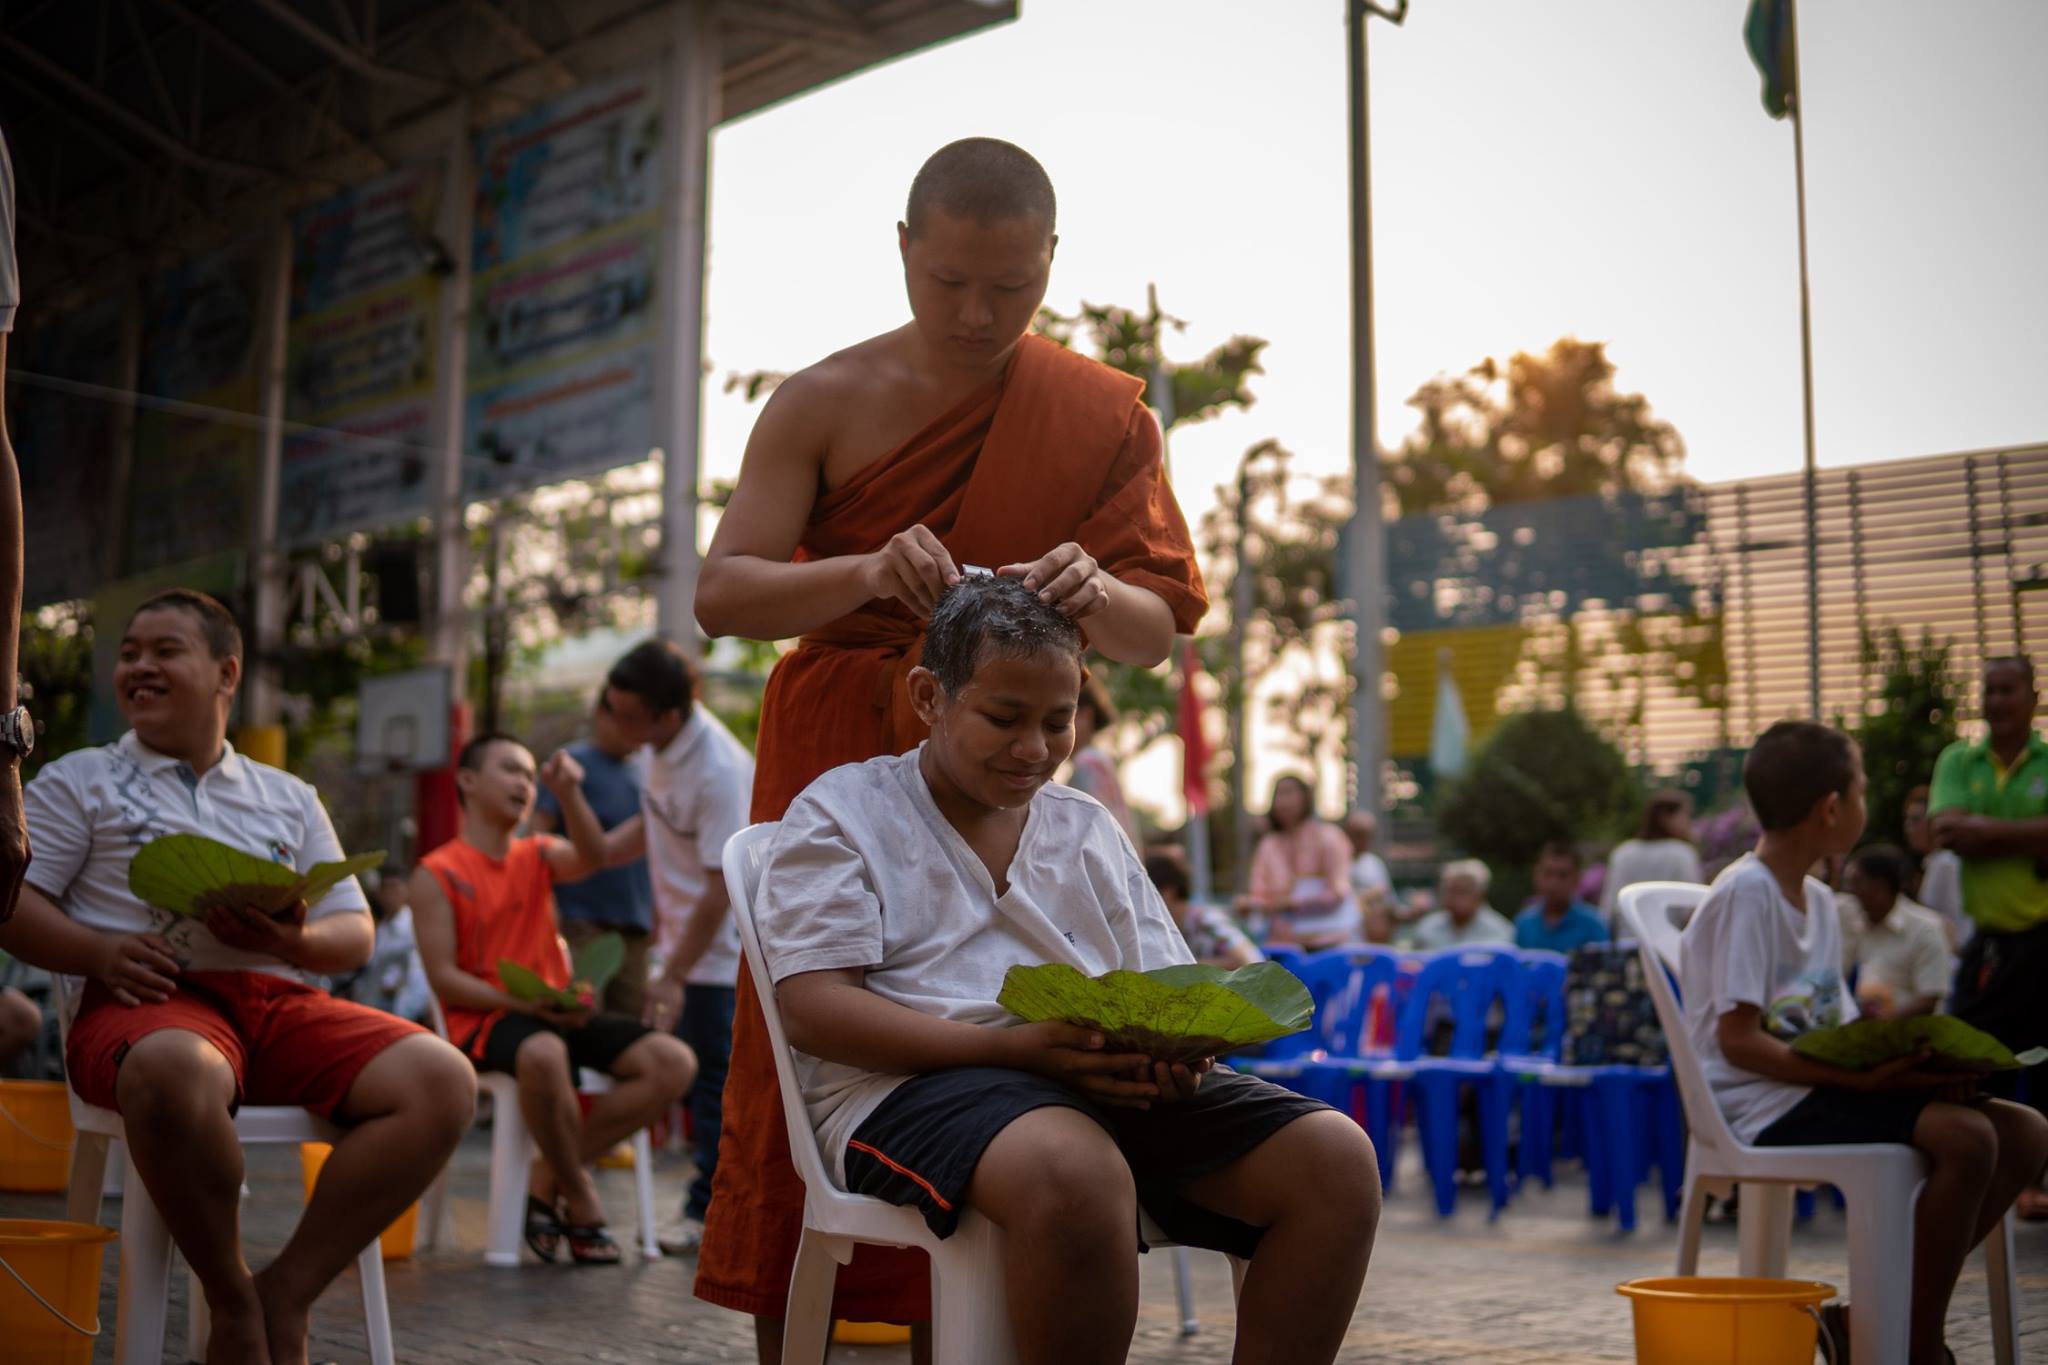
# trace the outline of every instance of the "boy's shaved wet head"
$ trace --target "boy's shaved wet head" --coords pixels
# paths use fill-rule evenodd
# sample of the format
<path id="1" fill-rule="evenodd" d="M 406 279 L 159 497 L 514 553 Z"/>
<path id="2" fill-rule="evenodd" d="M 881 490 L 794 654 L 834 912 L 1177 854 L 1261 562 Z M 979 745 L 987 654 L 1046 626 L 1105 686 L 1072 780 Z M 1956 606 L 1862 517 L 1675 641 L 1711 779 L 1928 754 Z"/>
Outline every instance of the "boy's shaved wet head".
<path id="1" fill-rule="evenodd" d="M 934 207 L 984 226 L 1009 219 L 1034 218 L 1042 222 L 1048 237 L 1055 231 L 1056 201 L 1051 180 L 1039 162 L 1021 148 L 1000 139 L 976 137 L 950 143 L 929 157 L 912 182 L 904 221 L 911 237 L 919 236 L 926 214 Z"/>
<path id="2" fill-rule="evenodd" d="M 957 696 L 988 657 L 1023 658 L 1046 655 L 1080 660 L 1084 640 L 1077 625 L 1016 578 L 969 574 L 947 589 L 936 604 L 928 627 L 921 662 L 948 696 Z"/>

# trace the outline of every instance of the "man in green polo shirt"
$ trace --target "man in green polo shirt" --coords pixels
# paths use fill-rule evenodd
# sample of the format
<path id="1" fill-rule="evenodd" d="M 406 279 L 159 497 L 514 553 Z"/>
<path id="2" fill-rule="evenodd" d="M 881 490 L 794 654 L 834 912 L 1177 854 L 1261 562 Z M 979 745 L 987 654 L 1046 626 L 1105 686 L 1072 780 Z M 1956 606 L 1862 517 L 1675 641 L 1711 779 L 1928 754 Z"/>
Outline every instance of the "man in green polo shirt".
<path id="1" fill-rule="evenodd" d="M 2039 698 L 2033 664 L 2023 656 L 1991 659 L 1984 668 L 1982 710 L 1989 733 L 1983 742 L 1951 744 L 1937 761 L 1929 803 L 1936 840 L 1962 857 L 1963 904 L 1975 931 L 1961 953 L 1951 1010 L 2017 1050 L 2048 1044 L 2048 745 L 2033 727 Z M 2048 1112 L 2048 1067 L 2031 1072 L 2027 1088 L 2032 1103 Z M 2021 1196 L 2022 1216 L 2048 1217 L 2048 1196 L 2034 1189 Z"/>

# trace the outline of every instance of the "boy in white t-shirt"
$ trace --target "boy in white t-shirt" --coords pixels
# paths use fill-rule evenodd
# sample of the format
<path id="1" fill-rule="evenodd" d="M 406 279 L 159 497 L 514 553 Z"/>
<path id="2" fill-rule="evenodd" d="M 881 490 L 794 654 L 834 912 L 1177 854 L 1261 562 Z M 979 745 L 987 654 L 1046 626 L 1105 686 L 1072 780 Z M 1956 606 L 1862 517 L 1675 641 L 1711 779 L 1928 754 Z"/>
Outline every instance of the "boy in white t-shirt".
<path id="1" fill-rule="evenodd" d="M 1187 963 L 1190 952 L 1114 818 L 1086 794 L 1047 783 L 1070 752 L 1082 673 L 1080 628 L 1014 578 L 966 577 L 936 604 L 909 694 L 932 736 L 917 751 L 829 771 L 792 803 L 766 861 L 756 923 L 824 1158 L 846 1188 L 918 1209 L 941 1237 L 970 1205 L 1005 1230 L 1010 1321 L 1023 1365 L 1086 1365 L 1125 1359 L 1136 1321 L 1139 1204 L 1177 1240 L 1251 1258 L 1239 1303 L 1237 1362 L 1333 1361 L 1357 1303 L 1377 1222 L 1380 1194 L 1369 1140 L 1346 1116 L 1222 1066 L 1163 1064 L 1139 1054 L 1109 1054 L 1100 1035 L 1063 1022 L 1019 1024 L 996 1002 L 1006 970 L 1017 963 L 1064 962 L 1087 974 Z"/>
<path id="2" fill-rule="evenodd" d="M 1767 729 L 1744 760 L 1743 784 L 1763 830 L 1756 849 L 1723 872 L 1683 933 L 1680 973 L 1687 1027 L 1710 1087 L 1738 1141 L 1763 1146 L 1901 1142 L 1918 1148 L 1930 1166 L 1915 1215 L 1911 1356 L 1914 1365 L 1954 1361 L 1942 1343 L 1947 1306 L 1967 1254 L 1997 1225 L 2021 1189 L 2037 1179 L 2048 1159 L 2048 1121 L 2027 1108 L 1976 1095 L 1974 1081 L 1928 1067 L 1920 1054 L 1858 1073 L 1808 1060 L 1789 1047 L 1800 1034 L 1856 1018 L 1841 975 L 1840 925 L 1830 891 L 1806 870 L 1853 847 L 1865 824 L 1865 778 L 1856 744 L 1840 731 L 1810 722 L 1785 720 Z"/>

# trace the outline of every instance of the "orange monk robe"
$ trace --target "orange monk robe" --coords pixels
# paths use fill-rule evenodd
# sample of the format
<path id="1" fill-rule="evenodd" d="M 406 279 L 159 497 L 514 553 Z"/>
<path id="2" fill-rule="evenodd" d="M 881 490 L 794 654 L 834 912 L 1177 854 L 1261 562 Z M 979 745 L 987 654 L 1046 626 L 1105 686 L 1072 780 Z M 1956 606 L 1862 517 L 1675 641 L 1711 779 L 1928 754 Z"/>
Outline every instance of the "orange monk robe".
<path id="1" fill-rule="evenodd" d="M 957 564 L 988 567 L 1032 562 L 1064 542 L 1077 542 L 1115 579 L 1154 592 L 1169 606 L 1178 632 L 1192 633 L 1207 605 L 1186 524 L 1163 474 L 1158 426 L 1141 401 L 1142 382 L 1031 334 L 1020 343 L 1007 372 L 818 500 L 800 541 L 798 560 L 873 552 L 895 534 L 922 523 L 942 541 Z M 909 750 L 926 736 L 908 701 L 906 678 L 921 649 L 921 622 L 914 613 L 894 602 L 875 602 L 808 635 L 773 670 L 763 699 L 751 814 L 756 821 L 778 819 L 801 789 L 832 767 Z M 782 1317 L 801 1226 L 803 1191 L 792 1166 L 769 1044 L 749 975 L 742 971 L 717 1173 L 695 1287 L 699 1298 L 753 1315 Z M 834 1316 L 869 1321 L 914 1321 L 929 1317 L 929 1287 L 923 1254 L 863 1247 L 838 1277 Z"/>

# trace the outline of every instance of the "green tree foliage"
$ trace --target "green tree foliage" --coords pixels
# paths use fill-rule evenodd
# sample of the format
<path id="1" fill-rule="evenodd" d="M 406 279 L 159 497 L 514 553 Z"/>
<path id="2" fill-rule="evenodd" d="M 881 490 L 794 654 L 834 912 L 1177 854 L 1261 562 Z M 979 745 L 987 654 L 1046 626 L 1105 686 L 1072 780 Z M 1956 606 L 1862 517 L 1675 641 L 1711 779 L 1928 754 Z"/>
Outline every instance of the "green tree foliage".
<path id="1" fill-rule="evenodd" d="M 44 762 L 87 745 L 93 678 L 93 624 L 89 602 L 71 602 L 25 612 L 18 646 L 22 702 L 30 707 L 37 724 L 37 746 L 23 765 L 22 780 L 31 778 Z"/>
<path id="2" fill-rule="evenodd" d="M 1437 811 L 1438 832 L 1454 847 L 1486 861 L 1494 876 L 1493 905 L 1509 914 L 1529 895 L 1531 868 L 1542 845 L 1553 838 L 1578 843 L 1605 841 L 1619 834 L 1639 807 L 1644 792 L 1621 753 L 1571 706 L 1559 709 L 1522 712 L 1506 718 L 1474 756 L 1464 775 L 1451 785 Z"/>
<path id="3" fill-rule="evenodd" d="M 1516 352 L 1504 366 L 1490 357 L 1461 375 L 1439 377 L 1424 384 L 1408 402 L 1421 414 L 1421 427 L 1388 459 L 1384 482 L 1395 503 L 1389 515 L 1442 510 L 1475 511 L 1496 503 L 1610 492 L 1653 490 L 1674 478 L 1683 460 L 1684 444 L 1674 428 L 1654 416 L 1644 395 L 1618 392 L 1604 344 L 1567 337 L 1554 342 L 1544 355 Z"/>
<path id="4" fill-rule="evenodd" d="M 1900 628 L 1865 634 L 1861 650 L 1866 673 L 1880 679 L 1860 724 L 1850 725 L 1837 718 L 1859 741 L 1868 780 L 1866 842 L 1903 843 L 1903 815 L 1906 795 L 1913 787 L 1930 782 L 1937 755 L 1956 738 L 1960 683 L 1952 664 L 1953 641 L 1937 641 L 1930 629 L 1923 629 L 1917 641 L 1910 640 Z"/>
<path id="5" fill-rule="evenodd" d="M 1247 386 L 1250 376 L 1264 373 L 1259 361 L 1267 341 L 1246 335 L 1235 335 L 1194 362 L 1165 361 L 1162 344 L 1165 333 L 1185 330 L 1185 321 L 1160 312 L 1155 300 L 1143 314 L 1121 306 L 1084 304 L 1071 317 L 1046 308 L 1040 310 L 1035 331 L 1071 349 L 1079 336 L 1086 335 L 1091 353 L 1104 363 L 1154 385 L 1156 365 L 1167 392 L 1148 394 L 1149 401 L 1170 416 L 1172 425 L 1203 420 L 1229 409 L 1247 409 L 1256 399 Z"/>

